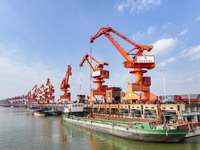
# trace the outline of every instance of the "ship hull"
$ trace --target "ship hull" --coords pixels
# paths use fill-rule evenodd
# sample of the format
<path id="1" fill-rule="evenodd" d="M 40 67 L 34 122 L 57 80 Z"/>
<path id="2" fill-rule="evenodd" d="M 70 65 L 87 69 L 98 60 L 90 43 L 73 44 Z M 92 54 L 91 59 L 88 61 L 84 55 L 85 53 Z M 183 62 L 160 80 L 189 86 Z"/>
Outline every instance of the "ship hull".
<path id="1" fill-rule="evenodd" d="M 34 112 L 34 116 L 43 117 L 47 116 L 46 115 L 46 113 L 44 112 Z"/>
<path id="2" fill-rule="evenodd" d="M 185 130 L 174 130 L 165 132 L 167 131 L 165 130 L 147 130 L 133 129 L 125 127 L 113 126 L 108 124 L 104 124 L 92 122 L 73 119 L 71 118 L 63 117 L 63 120 L 66 122 L 83 127 L 94 130 L 117 136 L 133 140 L 137 140 L 153 142 L 177 142 L 184 138 L 184 137 L 187 133 L 187 131 Z"/>

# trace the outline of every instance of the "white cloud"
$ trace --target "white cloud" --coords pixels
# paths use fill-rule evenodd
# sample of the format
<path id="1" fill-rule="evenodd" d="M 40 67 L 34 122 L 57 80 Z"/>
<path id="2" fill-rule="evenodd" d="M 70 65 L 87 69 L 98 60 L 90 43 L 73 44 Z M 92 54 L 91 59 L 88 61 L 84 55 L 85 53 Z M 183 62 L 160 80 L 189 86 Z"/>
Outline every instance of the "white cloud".
<path id="1" fill-rule="evenodd" d="M 145 33 L 138 32 L 134 34 L 133 34 L 132 38 L 134 42 L 137 38 L 137 40 L 143 38 L 145 34 Z"/>
<path id="2" fill-rule="evenodd" d="M 169 22 L 163 25 L 162 26 L 163 29 L 166 29 L 173 23 Z"/>
<path id="3" fill-rule="evenodd" d="M 200 20 L 200 16 L 195 19 L 194 18 L 194 22 L 196 22 Z"/>
<path id="4" fill-rule="evenodd" d="M 198 82 L 199 84 L 200 79 L 198 79 L 196 73 L 198 72 L 194 71 L 196 72 L 183 73 L 179 74 L 173 74 L 172 76 L 172 73 L 167 81 L 168 83 L 168 88 L 167 88 L 169 92 L 170 95 L 170 93 L 173 94 L 193 94 L 198 93 L 200 92 L 198 88 L 199 87 Z M 172 86 L 169 85 L 174 85 Z"/>
<path id="5" fill-rule="evenodd" d="M 133 34 L 132 38 L 134 42 L 137 38 L 137 40 L 142 39 L 145 35 L 146 34 L 152 34 L 155 29 L 155 26 L 151 26 L 145 31 L 147 32 L 142 32 L 138 31 L 137 33 Z"/>
<path id="6" fill-rule="evenodd" d="M 13 76 L 13 77 L 26 79 L 33 80 L 33 79 L 40 80 L 45 76 L 49 74 L 49 68 L 48 66 L 41 63 L 36 63 L 31 66 L 28 66 L 20 62 L 21 61 L 13 60 L 12 58 L 4 57 L 0 57 L 0 72 L 1 74 L 5 74 Z"/>
<path id="7" fill-rule="evenodd" d="M 188 32 L 188 29 L 186 29 L 182 31 L 179 35 L 180 36 L 182 36 Z"/>
<path id="8" fill-rule="evenodd" d="M 117 7 L 118 12 L 119 11 L 123 11 L 125 7 L 129 7 L 128 6 L 127 4 L 119 4 Z"/>
<path id="9" fill-rule="evenodd" d="M 147 34 L 152 34 L 155 28 L 155 27 L 152 26 L 147 29 Z"/>
<path id="10" fill-rule="evenodd" d="M 200 93 L 199 86 L 200 80 L 200 76 L 197 76 L 200 74 L 199 70 L 195 70 L 185 71 L 178 70 L 174 71 L 169 68 L 166 70 L 165 71 L 165 82 L 167 95 L 171 95 L 186 94 L 191 94 Z M 157 67 L 157 71 L 152 73 L 151 78 L 152 79 L 151 92 L 157 95 L 163 95 L 163 74 Z"/>
<path id="11" fill-rule="evenodd" d="M 117 10 L 121 12 L 122 11 L 124 11 L 124 9 L 130 9 L 130 12 L 132 12 L 136 11 L 138 13 L 142 11 L 146 11 L 150 9 L 153 6 L 157 6 L 161 4 L 161 0 L 124 0 L 119 4 L 117 6 Z"/>
<path id="12" fill-rule="evenodd" d="M 192 61 L 193 60 L 197 60 L 200 59 L 200 45 L 186 49 L 181 52 L 181 57 L 190 57 Z"/>
<path id="13" fill-rule="evenodd" d="M 170 57 L 170 58 L 163 61 L 156 66 L 161 67 L 163 67 L 167 65 L 168 63 L 172 63 L 175 62 L 175 58 L 174 57 Z"/>
<path id="14" fill-rule="evenodd" d="M 32 64 L 27 65 L 26 61 L 23 61 L 23 56 L 19 56 L 21 52 L 17 46 L 6 46 L 0 43 L 0 88 L 2 91 L 1 98 L 11 97 L 20 95 L 25 94 L 29 91 L 30 91 L 32 87 L 36 84 L 38 84 L 38 86 L 41 86 L 43 82 L 45 84 L 47 80 L 47 78 L 50 78 L 54 86 L 55 87 L 59 87 L 60 81 L 57 76 L 60 74 L 58 70 L 54 68 L 54 69 L 49 67 L 49 66 L 44 64 L 40 62 L 36 62 Z M 12 93 L 9 92 L 12 91 Z"/>
<path id="15" fill-rule="evenodd" d="M 153 44 L 154 48 L 153 47 L 152 53 L 155 55 L 159 55 L 166 54 L 173 50 L 176 45 L 177 45 L 178 41 L 178 40 L 177 38 L 173 39 L 174 38 L 170 38 L 166 39 L 161 39 L 157 41 Z"/>

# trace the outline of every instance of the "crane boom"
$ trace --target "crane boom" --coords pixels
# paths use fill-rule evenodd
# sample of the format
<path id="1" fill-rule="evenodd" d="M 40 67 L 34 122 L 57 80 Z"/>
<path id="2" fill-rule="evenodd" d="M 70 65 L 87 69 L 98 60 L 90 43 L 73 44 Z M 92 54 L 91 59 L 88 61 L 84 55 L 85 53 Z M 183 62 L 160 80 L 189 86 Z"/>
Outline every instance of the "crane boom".
<path id="1" fill-rule="evenodd" d="M 36 85 L 31 89 L 34 90 L 35 88 L 35 92 L 38 94 L 41 94 L 42 92 L 40 88 Z"/>
<path id="2" fill-rule="evenodd" d="M 84 55 L 82 60 L 80 64 L 78 65 L 81 67 L 82 67 L 84 62 L 86 61 L 88 65 L 92 72 L 96 71 L 95 70 L 91 64 L 88 59 L 89 55 L 90 54 L 85 54 L 87 55 Z"/>
<path id="3" fill-rule="evenodd" d="M 69 80 L 69 76 L 72 75 L 71 69 L 71 65 L 68 65 L 68 68 L 66 73 L 65 78 L 64 77 L 61 83 L 60 88 L 60 89 L 64 91 L 65 89 L 66 91 L 68 87 L 69 89 L 70 85 L 68 84 Z"/>
<path id="4" fill-rule="evenodd" d="M 46 86 L 47 85 L 49 89 L 53 89 L 54 87 L 51 83 L 49 77 L 47 80 Z"/>
<path id="5" fill-rule="evenodd" d="M 105 34 L 105 35 L 111 42 L 121 54 L 126 60 L 127 65 L 124 66 L 127 68 L 135 68 L 135 59 L 134 59 L 136 56 L 140 56 L 142 55 L 144 50 L 148 51 L 148 52 L 152 50 L 153 46 L 140 45 L 133 42 L 127 38 L 111 28 L 112 27 L 101 27 L 99 30 L 93 37 L 91 36 L 90 42 L 93 43 L 95 39 L 99 37 L 104 34 Z M 134 46 L 134 48 L 128 52 L 125 51 L 114 39 L 110 36 L 110 32 L 112 32 L 126 41 Z M 138 51 L 135 55 L 133 59 L 132 59 L 129 55 L 129 53 L 137 49 Z M 149 67 L 150 69 L 153 67 Z"/>
<path id="6" fill-rule="evenodd" d="M 71 75 L 72 75 L 71 69 L 71 65 L 68 65 L 68 69 L 65 77 L 66 79 L 65 84 L 68 85 L 69 77 Z"/>
<path id="7" fill-rule="evenodd" d="M 81 67 L 82 67 L 84 62 L 86 61 L 88 65 L 92 72 L 95 72 L 95 70 L 91 64 L 88 59 L 88 56 L 90 58 L 97 63 L 98 67 L 97 65 L 97 69 L 103 69 L 103 65 L 104 65 L 108 66 L 109 64 L 105 62 L 100 62 L 98 61 L 90 55 L 89 54 L 85 54 L 87 55 L 84 55 L 82 60 L 80 64 L 78 65 Z"/>

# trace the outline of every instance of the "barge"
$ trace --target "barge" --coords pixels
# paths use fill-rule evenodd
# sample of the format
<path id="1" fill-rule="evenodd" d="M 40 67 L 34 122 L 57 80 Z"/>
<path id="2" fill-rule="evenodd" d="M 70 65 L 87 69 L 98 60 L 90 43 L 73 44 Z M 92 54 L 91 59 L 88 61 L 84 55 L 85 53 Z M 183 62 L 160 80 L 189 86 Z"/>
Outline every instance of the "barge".
<path id="1" fill-rule="evenodd" d="M 84 114 L 83 109 L 83 104 L 79 103 L 75 103 L 77 104 L 70 104 L 64 108 L 63 120 L 68 123 L 69 123 L 94 130 L 121 137 L 133 140 L 137 140 L 153 142 L 177 142 L 184 138 L 186 134 L 188 134 L 190 129 L 194 128 L 200 125 L 196 122 L 189 122 L 177 121 L 173 123 L 168 123 L 154 122 L 132 121 L 134 122 L 119 121 L 100 119 L 96 119 L 92 114 L 88 115 Z"/>

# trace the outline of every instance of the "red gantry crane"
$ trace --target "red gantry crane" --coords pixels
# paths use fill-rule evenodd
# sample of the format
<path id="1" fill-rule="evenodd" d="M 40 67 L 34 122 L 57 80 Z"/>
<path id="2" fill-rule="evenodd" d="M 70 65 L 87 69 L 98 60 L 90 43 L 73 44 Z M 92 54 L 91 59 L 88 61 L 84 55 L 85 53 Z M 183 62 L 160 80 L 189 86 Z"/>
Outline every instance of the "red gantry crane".
<path id="1" fill-rule="evenodd" d="M 31 91 L 29 91 L 27 95 L 27 104 L 31 104 Z"/>
<path id="2" fill-rule="evenodd" d="M 102 79 L 108 79 L 109 77 L 109 71 L 103 69 L 105 65 L 108 66 L 109 64 L 105 62 L 99 62 L 91 56 L 89 54 L 85 54 L 83 58 L 81 64 L 80 62 L 79 66 L 82 67 L 84 62 L 86 61 L 88 65 L 92 72 L 92 77 L 96 80 L 92 82 L 97 84 L 97 86 L 96 90 L 91 90 L 91 94 L 88 100 L 89 101 L 93 102 L 97 102 L 97 97 L 96 99 L 95 95 L 102 95 L 104 98 L 106 94 L 106 91 L 107 85 L 102 85 L 105 81 Z M 97 64 L 96 68 L 93 68 L 93 67 L 88 59 L 88 57 L 90 58 L 97 63 Z"/>
<path id="3" fill-rule="evenodd" d="M 128 83 L 128 91 L 123 98 L 123 100 L 130 100 L 130 104 L 131 102 L 132 104 L 133 100 L 142 100 L 157 99 L 157 97 L 153 94 L 150 91 L 151 80 L 150 77 L 143 77 L 143 74 L 147 72 L 146 68 L 147 69 L 153 69 L 155 66 L 154 59 L 154 55 L 144 55 L 143 53 L 144 51 L 148 51 L 148 52 L 152 50 L 153 46 L 140 45 L 133 42 L 110 27 L 101 27 L 99 30 L 93 37 L 91 36 L 90 42 L 93 43 L 95 39 L 101 36 L 101 35 L 105 35 L 111 42 L 125 59 L 127 60 L 123 63 L 125 68 L 129 68 L 134 69 L 130 71 L 131 74 L 135 74 L 135 83 Z M 126 52 L 111 36 L 110 34 L 111 32 L 115 34 L 124 40 L 132 45 L 133 45 L 133 47 L 130 51 Z M 135 52 L 133 59 L 129 56 L 131 52 L 137 50 L 136 54 Z M 142 92 L 142 96 L 134 92 L 138 91 Z"/>
<path id="4" fill-rule="evenodd" d="M 37 99 L 38 104 L 39 103 L 43 103 L 44 101 L 43 95 L 43 91 L 36 85 L 31 89 L 35 91 L 33 92 L 37 94 L 35 95 L 40 99 Z"/>
<path id="5" fill-rule="evenodd" d="M 48 102 L 46 101 L 47 95 L 47 89 L 43 83 L 40 88 L 42 89 L 41 92 L 42 90 L 42 95 L 44 100 L 43 104 L 44 103 Z"/>
<path id="6" fill-rule="evenodd" d="M 60 88 L 64 93 L 63 95 L 60 95 L 58 102 L 58 103 L 62 103 L 63 98 L 64 99 L 68 99 L 67 103 L 70 103 L 71 101 L 71 94 L 72 93 L 68 92 L 69 86 L 70 88 L 69 81 L 69 76 L 73 75 L 72 74 L 72 70 L 71 72 L 72 68 L 71 70 L 71 65 L 68 65 L 68 68 L 66 74 L 61 83 Z"/>
<path id="7" fill-rule="evenodd" d="M 45 101 L 46 100 L 45 102 L 46 104 L 50 102 L 48 101 L 52 101 L 53 104 L 54 102 L 54 95 L 53 97 L 54 91 L 55 93 L 54 87 L 51 83 L 49 77 L 47 80 L 46 87 L 47 85 L 46 91 L 46 95 L 45 93 L 46 97 Z"/>
<path id="8" fill-rule="evenodd" d="M 30 104 L 32 104 L 37 102 L 36 98 L 36 95 L 35 90 L 31 95 L 31 91 L 30 91 L 29 95 L 30 93 L 29 97 L 30 95 L 30 102 L 29 100 Z"/>

